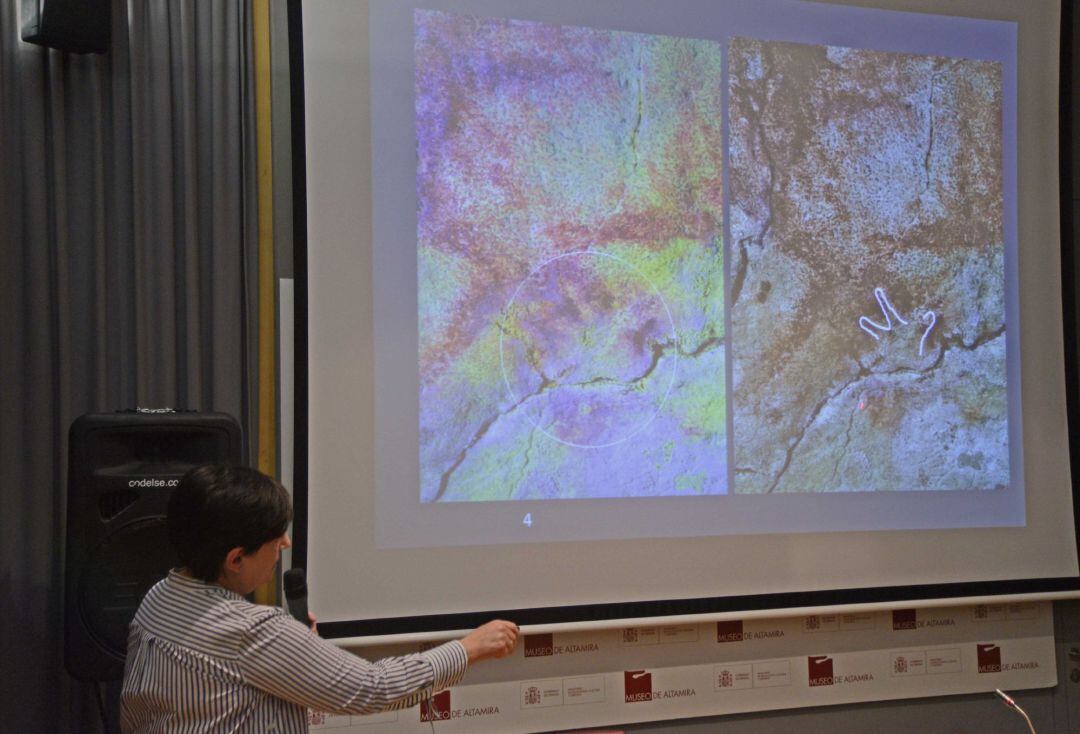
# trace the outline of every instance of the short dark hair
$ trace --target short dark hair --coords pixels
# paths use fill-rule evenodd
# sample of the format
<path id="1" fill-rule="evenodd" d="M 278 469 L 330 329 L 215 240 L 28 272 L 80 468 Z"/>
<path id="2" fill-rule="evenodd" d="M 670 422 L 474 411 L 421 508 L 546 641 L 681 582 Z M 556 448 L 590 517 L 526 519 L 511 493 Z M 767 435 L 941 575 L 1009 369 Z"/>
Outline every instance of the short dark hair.
<path id="1" fill-rule="evenodd" d="M 283 535 L 292 517 L 291 503 L 287 492 L 277 480 L 255 469 L 237 466 L 201 466 L 188 471 L 181 479 L 169 500 L 167 514 L 168 535 L 181 563 L 193 576 L 209 583 L 217 581 L 220 576 L 225 558 L 231 548 L 242 547 L 245 553 L 253 553 L 265 543 Z"/>

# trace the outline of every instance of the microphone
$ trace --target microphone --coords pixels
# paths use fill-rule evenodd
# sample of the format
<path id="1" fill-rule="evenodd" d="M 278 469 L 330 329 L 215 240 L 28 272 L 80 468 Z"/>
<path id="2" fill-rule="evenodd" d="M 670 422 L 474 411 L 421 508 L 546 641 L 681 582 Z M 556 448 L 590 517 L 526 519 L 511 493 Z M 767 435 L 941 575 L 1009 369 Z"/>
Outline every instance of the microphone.
<path id="1" fill-rule="evenodd" d="M 305 572 L 303 568 L 292 568 L 283 574 L 283 586 L 289 612 L 296 620 L 308 627 L 312 624 L 308 617 L 307 590 Z"/>
<path id="2" fill-rule="evenodd" d="M 1022 708 L 1006 693 L 1000 689 L 995 689 L 994 693 L 1007 707 L 1015 711 L 1023 717 L 1028 727 L 1031 734 L 1035 734 L 1035 730 L 1030 718 Z"/>
<path id="3" fill-rule="evenodd" d="M 1004 704 L 1010 708 L 1016 708 L 1017 706 L 1014 700 L 1010 696 L 1000 689 L 995 689 L 994 694 L 1004 702 Z"/>

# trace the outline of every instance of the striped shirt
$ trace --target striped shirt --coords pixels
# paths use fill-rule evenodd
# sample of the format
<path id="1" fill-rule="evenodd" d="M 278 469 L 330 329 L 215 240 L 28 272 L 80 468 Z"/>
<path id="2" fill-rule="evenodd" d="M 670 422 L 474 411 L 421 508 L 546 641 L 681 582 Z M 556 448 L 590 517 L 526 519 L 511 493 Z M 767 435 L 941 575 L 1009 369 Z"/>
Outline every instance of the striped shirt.
<path id="1" fill-rule="evenodd" d="M 253 604 L 234 592 L 173 572 L 149 591 L 131 622 L 121 698 L 121 727 L 124 732 L 186 732 L 285 733 L 308 732 L 308 708 L 335 714 L 363 714 L 414 705 L 437 690 L 456 684 L 467 668 L 467 653 L 459 641 L 450 642 L 422 653 L 368 662 L 327 642 L 279 608 Z"/>

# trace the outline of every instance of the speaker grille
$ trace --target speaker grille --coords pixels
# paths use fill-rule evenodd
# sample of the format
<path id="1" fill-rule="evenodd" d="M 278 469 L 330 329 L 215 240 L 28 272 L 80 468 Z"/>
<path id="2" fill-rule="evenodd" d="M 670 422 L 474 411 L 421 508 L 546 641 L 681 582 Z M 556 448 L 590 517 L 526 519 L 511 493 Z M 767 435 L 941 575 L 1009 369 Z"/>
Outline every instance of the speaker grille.
<path id="1" fill-rule="evenodd" d="M 116 517 L 127 508 L 136 502 L 139 498 L 140 494 L 133 490 L 120 490 L 103 493 L 99 498 L 98 507 L 101 520 L 106 522 Z"/>
<path id="2" fill-rule="evenodd" d="M 174 552 L 168 543 L 161 542 L 165 532 L 165 517 L 148 517 L 122 525 L 92 551 L 85 571 L 78 586 L 78 606 L 87 632 L 105 652 L 122 663 L 126 649 L 129 623 L 145 593 L 178 563 Z"/>

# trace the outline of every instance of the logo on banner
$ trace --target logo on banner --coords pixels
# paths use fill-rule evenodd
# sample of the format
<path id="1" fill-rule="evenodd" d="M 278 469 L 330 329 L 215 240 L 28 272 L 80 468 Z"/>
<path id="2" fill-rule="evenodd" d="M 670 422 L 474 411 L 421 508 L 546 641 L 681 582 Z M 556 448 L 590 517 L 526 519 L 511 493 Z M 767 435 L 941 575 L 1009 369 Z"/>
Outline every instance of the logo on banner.
<path id="1" fill-rule="evenodd" d="M 866 683 L 874 681 L 874 674 L 869 671 L 851 671 L 848 666 L 844 666 L 843 672 L 837 671 L 835 667 L 835 658 L 827 655 L 820 655 L 816 656 L 808 656 L 808 683 L 810 687 Z"/>
<path id="2" fill-rule="evenodd" d="M 449 720 L 452 717 L 450 691 L 448 689 L 420 702 L 420 713 L 422 722 Z"/>
<path id="3" fill-rule="evenodd" d="M 1001 672 L 1001 651 L 999 646 L 995 644 L 980 644 L 977 644 L 977 657 L 978 673 L 984 673 Z"/>
<path id="4" fill-rule="evenodd" d="M 682 688 L 654 689 L 652 673 L 645 670 L 634 670 L 632 671 L 624 671 L 624 702 L 630 703 L 697 696 L 697 691 L 693 688 Z"/>
<path id="5" fill-rule="evenodd" d="M 500 714 L 499 706 L 494 705 L 480 707 L 476 706 L 460 709 L 451 708 L 451 692 L 447 690 L 441 692 L 426 700 L 420 702 L 420 717 L 422 722 L 442 721 Z"/>
<path id="6" fill-rule="evenodd" d="M 533 634 L 524 636 L 524 658 L 547 656 L 552 656 L 554 653 L 553 634 L 549 633 L 547 634 Z"/>
<path id="7" fill-rule="evenodd" d="M 624 700 L 626 703 L 646 701 L 652 701 L 652 674 L 644 670 L 635 670 L 633 671 L 624 671 Z"/>
<path id="8" fill-rule="evenodd" d="M 894 610 L 892 613 L 892 627 L 894 631 L 909 630 L 913 630 L 917 628 L 917 613 L 915 609 L 905 609 L 901 610 Z"/>
<path id="9" fill-rule="evenodd" d="M 760 629 L 753 631 L 746 630 L 742 620 L 716 622 L 717 643 L 735 642 L 778 638 L 786 636 L 784 630 L 780 628 Z"/>
<path id="10" fill-rule="evenodd" d="M 528 706 L 536 706 L 540 704 L 542 700 L 541 689 L 536 686 L 528 686 L 523 692 L 523 705 Z"/>
<path id="11" fill-rule="evenodd" d="M 732 621 L 721 621 L 716 623 L 717 629 L 717 642 L 719 643 L 743 641 L 744 637 L 743 624 L 742 620 L 736 620 Z"/>
<path id="12" fill-rule="evenodd" d="M 1000 646 L 995 643 L 980 643 L 976 644 L 978 673 L 993 673 L 1039 669 L 1040 665 L 1037 660 L 1015 661 L 1003 661 Z"/>
<path id="13" fill-rule="evenodd" d="M 552 656 L 556 655 L 600 652 L 600 645 L 595 642 L 573 643 L 562 645 L 555 645 L 553 633 L 524 635 L 524 658 Z"/>
<path id="14" fill-rule="evenodd" d="M 808 682 L 810 687 L 832 685 L 834 684 L 834 672 L 833 659 L 829 656 L 808 656 Z"/>
<path id="15" fill-rule="evenodd" d="M 897 631 L 944 627 L 956 627 L 956 617 L 937 614 L 926 619 L 919 619 L 916 609 L 902 609 L 892 611 L 892 630 Z"/>

